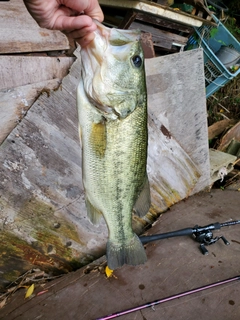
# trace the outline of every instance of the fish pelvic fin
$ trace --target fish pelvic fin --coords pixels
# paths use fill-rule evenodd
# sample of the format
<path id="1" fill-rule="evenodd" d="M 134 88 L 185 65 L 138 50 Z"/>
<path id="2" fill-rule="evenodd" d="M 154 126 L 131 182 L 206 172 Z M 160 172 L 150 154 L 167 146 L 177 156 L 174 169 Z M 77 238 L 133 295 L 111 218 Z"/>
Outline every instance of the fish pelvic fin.
<path id="1" fill-rule="evenodd" d="M 136 234 L 134 234 L 133 238 L 128 242 L 121 245 L 117 245 L 115 244 L 110 240 L 108 240 L 107 245 L 107 261 L 108 267 L 112 270 L 116 269 L 124 265 L 124 264 L 133 265 L 137 265 L 145 263 L 147 261 L 147 257 L 145 251 L 145 250 L 140 240 Z"/>
<path id="2" fill-rule="evenodd" d="M 145 181 L 142 188 L 140 193 L 137 199 L 133 209 L 135 214 L 141 217 L 145 216 L 147 214 L 151 204 L 150 188 L 148 178 L 146 175 Z"/>
<path id="3" fill-rule="evenodd" d="M 96 209 L 91 203 L 88 199 L 87 197 L 85 201 L 86 202 L 87 214 L 90 220 L 93 224 L 98 224 L 100 219 L 102 215 L 102 212 Z"/>

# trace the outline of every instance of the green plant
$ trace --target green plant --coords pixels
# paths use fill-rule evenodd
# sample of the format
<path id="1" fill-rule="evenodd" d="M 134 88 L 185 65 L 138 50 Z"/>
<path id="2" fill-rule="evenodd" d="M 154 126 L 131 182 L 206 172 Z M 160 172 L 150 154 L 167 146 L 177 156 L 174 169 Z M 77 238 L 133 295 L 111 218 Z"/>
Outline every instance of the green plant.
<path id="1" fill-rule="evenodd" d="M 232 17 L 228 17 L 226 20 L 226 22 L 224 24 L 225 26 L 234 36 L 235 37 L 239 40 L 240 40 L 240 29 L 239 25 L 237 25 L 236 19 Z"/>

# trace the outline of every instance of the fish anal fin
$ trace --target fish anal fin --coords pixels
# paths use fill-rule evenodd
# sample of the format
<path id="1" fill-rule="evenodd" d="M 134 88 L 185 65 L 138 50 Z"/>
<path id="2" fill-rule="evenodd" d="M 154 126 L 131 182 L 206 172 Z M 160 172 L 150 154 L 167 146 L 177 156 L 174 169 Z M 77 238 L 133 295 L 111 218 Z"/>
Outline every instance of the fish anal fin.
<path id="1" fill-rule="evenodd" d="M 96 209 L 86 197 L 86 199 L 85 203 L 86 201 L 87 214 L 90 220 L 93 224 L 98 224 L 100 219 L 102 215 L 102 212 Z"/>
<path id="2" fill-rule="evenodd" d="M 124 265 L 124 264 L 133 265 L 135 266 L 141 264 L 145 263 L 147 260 L 147 258 L 145 250 L 140 240 L 136 234 L 134 234 L 133 238 L 129 241 L 126 243 L 119 245 L 114 244 L 111 240 L 108 240 L 107 245 L 107 261 L 108 267 L 112 270 L 114 270 Z"/>
<path id="3" fill-rule="evenodd" d="M 142 217 L 146 215 L 150 207 L 151 203 L 150 188 L 148 178 L 146 175 L 145 181 L 143 185 L 143 187 L 138 197 L 134 206 L 134 213 L 140 217 Z"/>
<path id="4" fill-rule="evenodd" d="M 90 141 L 89 142 L 95 154 L 99 157 L 103 157 L 105 153 L 107 143 L 106 138 L 107 138 L 106 131 L 106 126 L 104 122 L 104 121 L 97 123 L 93 123 L 92 125 L 90 137 Z"/>

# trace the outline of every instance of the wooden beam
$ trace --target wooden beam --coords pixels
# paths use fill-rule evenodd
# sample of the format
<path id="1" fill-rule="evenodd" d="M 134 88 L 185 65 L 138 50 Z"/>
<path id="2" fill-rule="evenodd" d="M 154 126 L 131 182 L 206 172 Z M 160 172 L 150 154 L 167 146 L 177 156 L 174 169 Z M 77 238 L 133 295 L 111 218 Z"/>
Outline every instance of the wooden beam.
<path id="1" fill-rule="evenodd" d="M 152 37 L 151 33 L 142 33 L 141 36 L 141 43 L 144 53 L 145 60 L 146 59 L 155 57 L 154 45 L 153 44 Z"/>
<path id="2" fill-rule="evenodd" d="M 152 39 L 155 46 L 171 49 L 174 44 L 175 43 L 179 45 L 179 47 L 186 44 L 188 39 L 189 38 L 185 37 L 166 31 L 143 24 L 137 22 L 133 22 L 130 28 L 133 29 L 139 29 L 142 31 L 146 32 L 150 32 L 152 35 Z"/>
<path id="3" fill-rule="evenodd" d="M 160 5 L 156 3 L 147 1 L 127 0 L 121 0 L 123 1 L 115 0 L 99 0 L 100 5 L 117 8 L 124 9 L 131 9 L 150 14 L 174 21 L 180 23 L 191 26 L 200 27 L 205 20 L 198 17 L 194 17 L 187 13 L 183 12 L 177 12 L 171 8 Z"/>
<path id="4" fill-rule="evenodd" d="M 137 12 L 133 10 L 128 10 L 124 18 L 118 27 L 118 28 L 123 29 L 128 29 L 131 24 L 135 19 L 137 14 Z"/>
<path id="5" fill-rule="evenodd" d="M 184 25 L 179 23 L 164 19 L 163 17 L 159 17 L 152 15 L 147 15 L 141 12 L 138 12 L 136 18 L 136 20 L 138 20 L 149 23 L 149 24 L 158 26 L 170 29 L 177 30 L 181 32 L 190 33 L 194 30 L 193 27 Z"/>
<path id="6" fill-rule="evenodd" d="M 0 90 L 12 88 L 25 85 L 37 83 L 39 82 L 56 78 L 62 78 L 67 75 L 69 69 L 74 61 L 74 57 L 50 57 L 28 56 L 16 56 L 2 55 L 0 58 Z"/>

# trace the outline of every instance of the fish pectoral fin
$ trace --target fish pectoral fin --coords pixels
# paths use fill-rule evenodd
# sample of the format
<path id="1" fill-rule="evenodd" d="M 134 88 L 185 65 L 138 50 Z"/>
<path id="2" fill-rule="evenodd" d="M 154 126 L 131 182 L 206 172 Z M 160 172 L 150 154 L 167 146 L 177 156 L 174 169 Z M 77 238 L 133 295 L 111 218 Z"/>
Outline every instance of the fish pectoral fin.
<path id="1" fill-rule="evenodd" d="M 104 157 L 104 156 L 106 149 L 107 143 L 106 126 L 104 122 L 99 122 L 101 123 L 93 123 L 92 125 L 91 132 L 90 136 L 89 143 L 90 144 L 92 149 L 96 156 L 101 157 L 99 158 Z"/>
<path id="2" fill-rule="evenodd" d="M 87 197 L 85 203 L 86 201 L 87 214 L 90 220 L 93 224 L 98 224 L 100 219 L 102 215 L 102 212 L 96 209 L 91 203 L 88 199 Z"/>
<path id="3" fill-rule="evenodd" d="M 148 178 L 146 175 L 145 181 L 143 185 L 143 187 L 137 199 L 133 209 L 135 214 L 139 216 L 140 217 L 142 217 L 146 215 L 150 207 L 151 203 L 150 188 Z"/>

